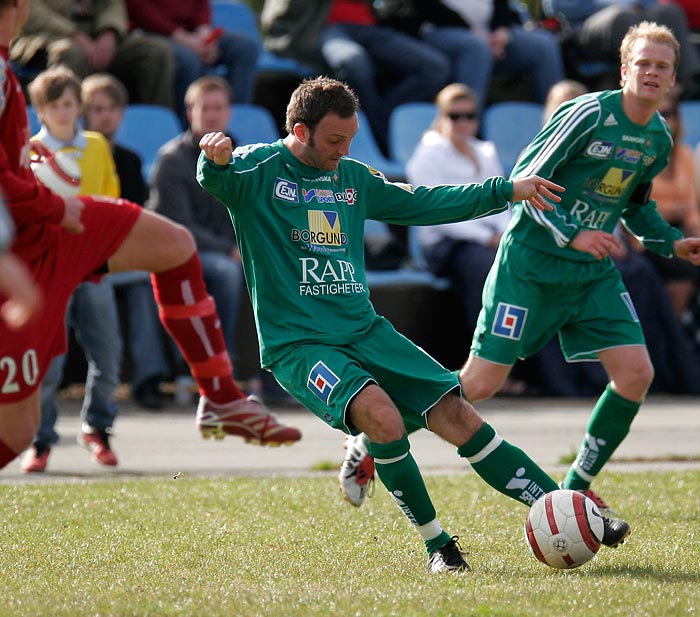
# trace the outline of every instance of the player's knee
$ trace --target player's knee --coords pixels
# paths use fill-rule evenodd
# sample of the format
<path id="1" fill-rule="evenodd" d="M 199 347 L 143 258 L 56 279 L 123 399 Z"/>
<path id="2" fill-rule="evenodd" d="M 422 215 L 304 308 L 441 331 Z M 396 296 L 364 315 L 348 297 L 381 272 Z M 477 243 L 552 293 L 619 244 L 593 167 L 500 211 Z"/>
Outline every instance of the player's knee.
<path id="1" fill-rule="evenodd" d="M 192 233 L 184 226 L 173 222 L 168 234 L 168 246 L 171 259 L 175 265 L 182 263 L 191 257 L 196 250 L 196 244 Z"/>
<path id="2" fill-rule="evenodd" d="M 475 403 L 492 398 L 499 390 L 501 383 L 487 378 L 481 378 L 472 376 L 463 371 L 460 374 L 460 381 L 464 397 L 471 403 Z"/>

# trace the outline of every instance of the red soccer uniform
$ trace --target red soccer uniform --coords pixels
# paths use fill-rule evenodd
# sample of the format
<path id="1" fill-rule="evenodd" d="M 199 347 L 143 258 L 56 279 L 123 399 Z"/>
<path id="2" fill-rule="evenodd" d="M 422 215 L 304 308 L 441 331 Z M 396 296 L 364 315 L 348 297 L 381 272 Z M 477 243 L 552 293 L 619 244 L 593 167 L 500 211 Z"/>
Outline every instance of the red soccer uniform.
<path id="1" fill-rule="evenodd" d="M 19 330 L 12 330 L 0 319 L 0 404 L 22 400 L 38 388 L 52 358 L 66 350 L 65 314 L 67 302 L 78 284 L 100 275 L 108 258 L 116 251 L 135 223 L 141 211 L 139 206 L 123 200 L 89 197 L 81 198 L 86 205 L 81 219 L 86 230 L 80 234 L 70 234 L 60 226 L 64 213 L 64 200 L 39 184 L 29 166 L 29 127 L 26 112 L 26 102 L 17 79 L 8 65 L 8 47 L 0 47 L 0 182 L 7 198 L 8 207 L 16 225 L 16 234 L 12 249 L 30 269 L 44 296 L 44 305 L 40 313 L 28 324 Z M 7 299 L 0 295 L 0 304 Z"/>

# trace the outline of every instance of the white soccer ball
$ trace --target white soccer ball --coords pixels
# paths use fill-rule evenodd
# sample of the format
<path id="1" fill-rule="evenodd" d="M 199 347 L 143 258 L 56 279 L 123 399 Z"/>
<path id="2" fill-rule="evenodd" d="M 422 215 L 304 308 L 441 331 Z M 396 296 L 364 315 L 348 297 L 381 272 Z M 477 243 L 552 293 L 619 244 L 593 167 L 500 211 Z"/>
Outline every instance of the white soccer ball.
<path id="1" fill-rule="evenodd" d="M 553 568 L 562 569 L 576 568 L 593 559 L 600 548 L 604 530 L 603 517 L 594 502 L 580 493 L 572 490 L 556 490 L 545 495 L 536 501 L 529 511 L 525 523 L 525 539 L 538 560 Z"/>
<path id="2" fill-rule="evenodd" d="M 31 158 L 30 166 L 37 180 L 53 192 L 63 197 L 73 197 L 79 195 L 81 184 L 81 171 L 78 163 L 67 154 L 59 151 Z"/>

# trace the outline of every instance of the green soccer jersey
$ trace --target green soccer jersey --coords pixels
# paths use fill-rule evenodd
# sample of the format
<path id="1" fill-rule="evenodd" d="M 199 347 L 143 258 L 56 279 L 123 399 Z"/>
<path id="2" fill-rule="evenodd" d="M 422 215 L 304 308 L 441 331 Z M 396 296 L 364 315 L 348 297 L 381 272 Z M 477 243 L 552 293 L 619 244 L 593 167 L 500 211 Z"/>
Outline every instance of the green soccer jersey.
<path id="1" fill-rule="evenodd" d="M 683 235 L 666 223 L 658 213 L 654 201 L 647 202 L 642 190 L 667 164 L 672 142 L 669 127 L 657 112 L 645 127 L 631 122 L 622 109 L 621 89 L 584 95 L 562 105 L 524 151 L 513 170 L 511 178 L 536 174 L 566 187 L 561 202 L 554 205 L 554 211 L 539 211 L 526 201 L 514 205 L 514 215 L 507 233 L 519 242 L 536 249 L 579 261 L 591 261 L 596 258 L 588 253 L 575 250 L 568 245 L 581 229 L 600 230 L 612 233 L 620 220 L 647 248 L 666 256 L 673 256 L 673 242 Z"/>
<path id="2" fill-rule="evenodd" d="M 504 210 L 512 196 L 512 183 L 502 178 L 491 178 L 482 185 L 418 187 L 389 182 L 378 172 L 355 160 L 343 158 L 335 171 L 324 171 L 302 164 L 280 140 L 272 144 L 236 148 L 230 164 L 219 166 L 200 154 L 196 176 L 202 187 L 218 198 L 229 210 L 237 237 L 247 283 L 254 309 L 259 340 L 262 366 L 267 366 L 280 359 L 291 346 L 302 342 L 341 345 L 357 341 L 371 326 L 376 316 L 369 297 L 364 268 L 364 225 L 367 218 L 391 223 L 429 225 L 481 217 Z"/>

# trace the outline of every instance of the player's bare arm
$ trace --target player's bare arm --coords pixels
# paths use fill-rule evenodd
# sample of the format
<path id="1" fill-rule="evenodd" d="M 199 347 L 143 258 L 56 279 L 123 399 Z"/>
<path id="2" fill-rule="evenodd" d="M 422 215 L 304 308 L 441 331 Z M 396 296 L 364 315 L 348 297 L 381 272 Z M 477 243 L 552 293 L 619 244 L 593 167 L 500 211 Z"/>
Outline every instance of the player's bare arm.
<path id="1" fill-rule="evenodd" d="M 570 243 L 571 247 L 579 251 L 589 253 L 599 260 L 604 258 L 616 251 L 624 251 L 624 244 L 615 235 L 599 230 L 590 230 L 584 229 L 579 232 Z"/>
<path id="2" fill-rule="evenodd" d="M 700 265 L 700 238 L 696 237 L 692 237 L 688 238 L 684 238 L 674 241 L 674 248 L 675 254 L 679 257 L 687 260 L 696 265 Z"/>
<path id="3" fill-rule="evenodd" d="M 553 206 L 546 200 L 550 200 L 556 203 L 560 202 L 561 198 L 551 191 L 563 192 L 566 188 L 549 180 L 534 175 L 528 177 L 518 178 L 513 181 L 513 194 L 512 201 L 518 201 L 527 200 L 539 210 L 554 210 Z"/>
<path id="4" fill-rule="evenodd" d="M 233 150 L 233 145 L 231 139 L 221 132 L 206 133 L 201 139 L 199 143 L 200 148 L 204 153 L 208 159 L 219 165 L 225 165 L 230 161 Z"/>

